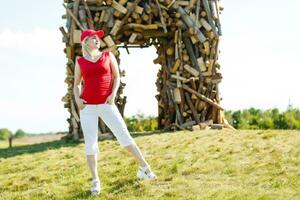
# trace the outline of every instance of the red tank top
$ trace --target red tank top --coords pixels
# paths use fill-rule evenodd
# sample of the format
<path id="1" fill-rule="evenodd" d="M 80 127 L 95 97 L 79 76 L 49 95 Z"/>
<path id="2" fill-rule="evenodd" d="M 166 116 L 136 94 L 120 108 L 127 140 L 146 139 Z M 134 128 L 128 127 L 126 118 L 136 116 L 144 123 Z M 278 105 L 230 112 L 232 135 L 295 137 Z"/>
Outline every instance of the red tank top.
<path id="1" fill-rule="evenodd" d="M 112 91 L 112 80 L 110 64 L 109 55 L 109 51 L 103 51 L 100 58 L 94 63 L 84 58 L 83 56 L 78 59 L 78 64 L 79 64 L 84 83 L 83 90 L 79 97 L 87 101 L 85 104 L 103 104 Z"/>

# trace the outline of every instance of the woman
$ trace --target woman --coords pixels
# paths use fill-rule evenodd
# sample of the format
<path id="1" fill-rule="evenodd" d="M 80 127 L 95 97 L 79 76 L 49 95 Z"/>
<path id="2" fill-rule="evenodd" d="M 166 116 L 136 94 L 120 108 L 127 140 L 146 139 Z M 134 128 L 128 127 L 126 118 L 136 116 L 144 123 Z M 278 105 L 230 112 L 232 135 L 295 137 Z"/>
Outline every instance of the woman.
<path id="1" fill-rule="evenodd" d="M 138 163 L 137 177 L 140 179 L 149 180 L 157 179 L 156 175 L 152 172 L 150 166 L 144 158 L 139 148 L 129 133 L 126 125 L 117 107 L 114 103 L 117 91 L 120 83 L 120 79 L 117 60 L 111 52 L 107 51 L 99 52 L 100 40 L 104 35 L 104 31 L 102 30 L 95 31 L 91 29 L 87 29 L 82 32 L 81 37 L 82 52 L 83 56 L 76 59 L 75 69 L 74 86 L 73 90 L 76 102 L 79 109 L 81 127 L 84 135 L 85 149 L 87 157 L 87 161 L 92 175 L 92 185 L 91 190 L 92 194 L 100 194 L 100 180 L 97 171 L 97 154 L 99 153 L 98 142 L 98 118 L 100 117 L 113 133 L 122 147 L 126 148 L 134 157 Z M 79 89 L 82 78 L 84 82 L 83 92 L 79 95 Z"/>

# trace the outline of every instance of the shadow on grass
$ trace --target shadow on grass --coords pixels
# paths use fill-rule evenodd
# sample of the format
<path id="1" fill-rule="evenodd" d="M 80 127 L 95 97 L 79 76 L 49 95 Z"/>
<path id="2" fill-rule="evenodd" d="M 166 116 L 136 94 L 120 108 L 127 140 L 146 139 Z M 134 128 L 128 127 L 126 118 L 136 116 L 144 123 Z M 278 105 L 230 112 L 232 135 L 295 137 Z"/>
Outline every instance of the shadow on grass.
<path id="1" fill-rule="evenodd" d="M 93 197 L 98 198 L 102 195 L 101 194 L 99 195 L 95 195 L 93 196 L 90 191 L 91 190 L 84 190 L 80 191 L 75 191 L 73 196 L 64 198 L 67 200 L 82 199 L 88 199 L 92 198 L 93 200 Z"/>
<path id="2" fill-rule="evenodd" d="M 141 182 L 141 181 L 136 178 L 131 178 L 127 179 L 118 180 L 108 183 L 109 187 L 108 187 L 106 192 L 110 194 L 118 194 L 123 193 L 127 191 L 137 191 L 141 192 L 141 191 L 145 190 L 145 188 Z"/>
<path id="3" fill-rule="evenodd" d="M 113 195 L 122 194 L 127 192 L 125 191 L 137 191 L 141 192 L 145 190 L 145 188 L 136 177 L 131 179 L 130 178 L 128 179 L 119 179 L 115 181 L 107 183 L 108 186 L 104 189 L 105 188 L 101 188 L 101 190 L 100 194 L 96 195 L 92 195 L 90 191 L 91 190 L 77 190 L 72 193 L 72 195 L 65 198 L 63 198 L 67 200 L 80 199 L 107 199 L 109 195 L 109 197 L 113 197 Z"/>
<path id="4" fill-rule="evenodd" d="M 84 141 L 78 140 L 79 141 L 73 140 L 58 140 L 54 141 L 48 142 L 33 144 L 21 146 L 18 146 L 10 148 L 1 149 L 0 152 L 0 158 L 6 158 L 24 154 L 27 153 L 34 153 L 39 152 L 46 151 L 50 149 L 57 149 L 63 147 L 77 146 L 79 144 L 83 142 Z"/>

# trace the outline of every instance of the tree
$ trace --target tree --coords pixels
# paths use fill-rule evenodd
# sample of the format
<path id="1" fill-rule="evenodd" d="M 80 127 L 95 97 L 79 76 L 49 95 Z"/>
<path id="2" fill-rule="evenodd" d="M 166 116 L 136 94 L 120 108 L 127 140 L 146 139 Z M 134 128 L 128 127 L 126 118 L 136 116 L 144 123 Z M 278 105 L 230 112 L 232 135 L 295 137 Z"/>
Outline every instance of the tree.
<path id="1" fill-rule="evenodd" d="M 5 128 L 1 128 L 3 129 L 0 129 L 0 140 L 7 140 L 12 134 L 12 133 L 9 129 Z"/>

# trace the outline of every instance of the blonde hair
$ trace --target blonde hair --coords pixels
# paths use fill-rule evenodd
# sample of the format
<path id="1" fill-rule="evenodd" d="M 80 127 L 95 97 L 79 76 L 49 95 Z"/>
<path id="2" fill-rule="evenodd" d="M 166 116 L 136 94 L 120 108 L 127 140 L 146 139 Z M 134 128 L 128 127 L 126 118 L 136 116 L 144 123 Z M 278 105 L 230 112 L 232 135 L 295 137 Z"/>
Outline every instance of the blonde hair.
<path id="1" fill-rule="evenodd" d="M 82 52 L 83 56 L 91 56 L 91 50 L 87 44 L 86 42 L 89 37 L 86 37 L 81 43 L 82 48 Z"/>

